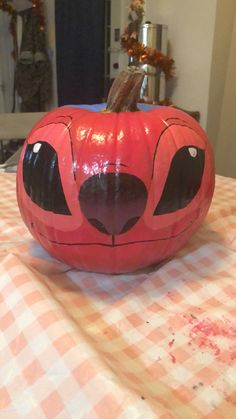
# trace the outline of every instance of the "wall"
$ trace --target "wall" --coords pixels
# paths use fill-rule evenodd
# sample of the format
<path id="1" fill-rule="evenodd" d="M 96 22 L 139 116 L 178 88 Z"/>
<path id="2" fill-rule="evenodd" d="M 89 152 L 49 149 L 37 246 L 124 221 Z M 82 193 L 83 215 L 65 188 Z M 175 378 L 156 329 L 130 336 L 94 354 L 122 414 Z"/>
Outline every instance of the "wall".
<path id="1" fill-rule="evenodd" d="M 111 0 L 111 60 L 110 77 L 112 78 L 116 77 L 119 73 L 121 71 L 128 65 L 128 57 L 127 53 L 123 52 L 120 47 L 120 41 L 114 43 L 114 28 L 120 28 L 120 35 L 123 35 L 124 30 L 128 23 L 128 17 L 130 0 Z M 113 65 L 114 62 L 118 62 L 119 66 L 118 69 L 114 70 Z"/>
<path id="2" fill-rule="evenodd" d="M 218 0 L 217 4 L 215 29 L 212 59 L 212 65 L 210 77 L 210 87 L 208 107 L 207 133 L 215 149 L 217 143 L 221 117 L 222 107 L 226 80 L 227 70 L 229 63 L 229 59 L 232 35 L 235 16 L 236 4 L 235 0 L 227 0 L 227 8 L 226 5 L 225 0 Z"/>
<path id="3" fill-rule="evenodd" d="M 218 119 L 218 114 L 215 115 L 215 121 L 217 125 L 216 137 L 214 145 L 215 150 L 216 168 L 217 173 L 222 175 L 236 178 L 236 126 L 235 117 L 236 113 L 235 109 L 236 87 L 236 53 L 235 55 L 236 47 L 236 6 L 234 3 L 233 24 L 232 33 L 229 52 L 228 59 L 225 63 L 226 73 L 224 89 L 223 94 L 219 97 L 218 102 L 221 107 L 220 117 Z M 218 107 L 212 107 L 214 108 L 218 111 Z M 229 18 L 228 24 L 232 21 Z M 227 25 L 227 21 L 225 21 L 225 25 Z M 222 32 L 222 27 L 220 32 Z"/>
<path id="4" fill-rule="evenodd" d="M 122 69 L 123 65 L 120 60 L 121 52 L 119 39 L 115 39 L 115 35 L 114 32 L 116 28 L 121 30 L 120 31 L 120 35 L 122 31 L 121 21 L 122 1 L 123 0 L 111 0 L 111 5 L 110 28 L 110 78 L 112 79 L 116 77 Z M 114 64 L 118 64 L 118 67 L 114 66 Z"/>
<path id="5" fill-rule="evenodd" d="M 213 42 L 217 0 L 146 0 L 146 14 L 145 19 L 157 23 L 168 24 L 169 54 L 174 58 L 176 66 L 176 85 L 173 91 L 172 100 L 179 107 L 189 110 L 199 110 L 201 114 L 201 125 L 206 129 L 208 106 Z"/>
<path id="6" fill-rule="evenodd" d="M 128 16 L 129 10 L 130 0 L 120 0 L 121 6 L 120 25 L 121 30 L 121 34 L 123 33 L 125 29 L 128 24 Z M 126 53 L 122 51 L 119 58 L 119 68 L 121 69 L 125 68 L 128 64 L 128 60 L 129 61 L 127 53 Z"/>

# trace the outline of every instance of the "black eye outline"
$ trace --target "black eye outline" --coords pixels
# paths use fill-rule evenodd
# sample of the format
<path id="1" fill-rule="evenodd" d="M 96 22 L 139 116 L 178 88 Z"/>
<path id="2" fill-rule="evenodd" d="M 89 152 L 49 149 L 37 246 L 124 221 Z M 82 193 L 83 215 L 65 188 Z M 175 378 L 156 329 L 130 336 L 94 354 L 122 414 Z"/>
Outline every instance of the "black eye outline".
<path id="1" fill-rule="evenodd" d="M 27 144 L 23 160 L 23 181 L 26 193 L 35 204 L 46 211 L 61 215 L 72 215 L 67 204 L 62 185 L 61 180 L 58 163 L 58 158 L 56 150 L 46 141 L 40 140 L 35 143 Z"/>
<path id="2" fill-rule="evenodd" d="M 205 151 L 193 145 L 189 145 L 181 148 L 176 152 L 172 160 L 167 178 L 163 190 L 161 197 L 153 213 L 154 216 L 168 214 L 184 208 L 193 200 L 200 188 L 204 171 L 205 161 Z"/>
<path id="3" fill-rule="evenodd" d="M 159 146 L 160 142 L 163 138 L 164 133 L 172 126 L 179 126 L 187 128 L 193 131 L 198 135 L 199 135 L 195 130 L 194 128 L 189 125 L 188 124 L 185 120 L 177 117 L 175 117 L 165 118 L 164 122 L 166 122 L 169 120 L 173 122 L 168 123 L 168 124 L 161 133 L 157 140 L 153 156 L 152 167 L 152 173 L 151 178 L 153 179 L 155 167 L 155 163 L 157 151 Z M 189 147 L 191 147 L 190 144 Z"/>
<path id="4" fill-rule="evenodd" d="M 73 145 L 72 138 L 70 130 L 70 126 L 64 122 L 60 121 L 60 122 L 51 121 L 53 122 L 49 122 L 43 125 L 41 125 L 37 128 L 38 130 L 47 126 L 52 125 L 56 125 L 60 124 L 65 126 L 67 130 L 69 136 L 70 142 L 71 153 L 73 164 L 73 172 L 74 180 L 76 180 L 76 167 L 75 163 Z M 54 117 L 57 118 L 69 118 L 70 120 L 70 125 L 73 119 L 72 116 L 67 114 L 68 115 L 58 115 Z"/>

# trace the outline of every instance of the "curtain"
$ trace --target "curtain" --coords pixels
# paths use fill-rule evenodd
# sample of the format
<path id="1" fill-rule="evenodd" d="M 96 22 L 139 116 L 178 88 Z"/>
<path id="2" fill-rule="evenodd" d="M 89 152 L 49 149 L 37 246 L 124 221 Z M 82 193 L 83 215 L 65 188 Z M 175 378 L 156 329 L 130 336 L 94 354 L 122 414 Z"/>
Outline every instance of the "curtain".
<path id="1" fill-rule="evenodd" d="M 57 69 L 58 97 L 58 105 L 73 104 L 83 104 L 99 103 L 103 100 L 104 92 L 104 30 L 105 8 L 105 0 L 55 0 L 55 7 L 56 45 Z"/>

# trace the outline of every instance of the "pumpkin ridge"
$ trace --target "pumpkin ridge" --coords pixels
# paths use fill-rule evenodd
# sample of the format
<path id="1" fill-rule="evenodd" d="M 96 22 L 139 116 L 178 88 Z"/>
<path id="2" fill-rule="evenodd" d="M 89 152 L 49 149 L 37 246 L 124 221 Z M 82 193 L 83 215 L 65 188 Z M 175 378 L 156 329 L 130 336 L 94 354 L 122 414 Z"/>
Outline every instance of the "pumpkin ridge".
<path id="1" fill-rule="evenodd" d="M 82 170 L 80 162 L 81 156 L 83 156 L 84 152 L 91 142 L 91 138 L 94 132 L 94 124 L 92 129 L 90 119 L 92 115 L 92 117 L 93 123 L 99 120 L 102 115 L 100 112 L 95 112 L 91 113 L 91 112 L 86 110 L 86 114 L 82 114 L 79 118 L 76 118 L 73 124 L 73 129 L 75 132 L 75 156 L 76 154 L 75 164 L 77 175 L 77 183 L 80 183 L 81 176 L 82 174 L 81 170 Z M 78 139 L 78 130 L 83 130 L 85 129 L 86 131 L 86 137 L 82 139 L 81 136 Z M 87 127 L 85 128 L 80 126 L 82 122 Z"/>

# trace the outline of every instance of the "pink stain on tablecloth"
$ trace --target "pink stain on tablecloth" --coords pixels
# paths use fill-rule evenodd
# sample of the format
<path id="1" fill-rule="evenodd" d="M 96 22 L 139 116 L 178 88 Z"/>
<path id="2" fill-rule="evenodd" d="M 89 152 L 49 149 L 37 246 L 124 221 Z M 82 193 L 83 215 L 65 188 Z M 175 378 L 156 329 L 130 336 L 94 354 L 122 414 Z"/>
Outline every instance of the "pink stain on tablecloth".
<path id="1" fill-rule="evenodd" d="M 172 339 L 168 344 L 169 347 L 172 347 L 175 341 L 175 339 Z"/>
<path id="2" fill-rule="evenodd" d="M 190 347 L 193 344 L 197 345 L 197 347 L 203 350 L 209 350 L 214 356 L 218 357 L 220 361 L 226 362 L 233 361 L 236 357 L 236 327 L 231 320 L 223 318 L 223 319 L 212 320 L 208 318 L 203 319 L 199 320 L 194 316 L 184 316 L 188 321 L 188 323 L 192 326 L 189 332 L 189 336 L 191 340 L 188 343 Z"/>
<path id="3" fill-rule="evenodd" d="M 172 363 L 175 364 L 176 362 L 176 358 L 172 353 L 168 354 L 170 355 Z"/>

